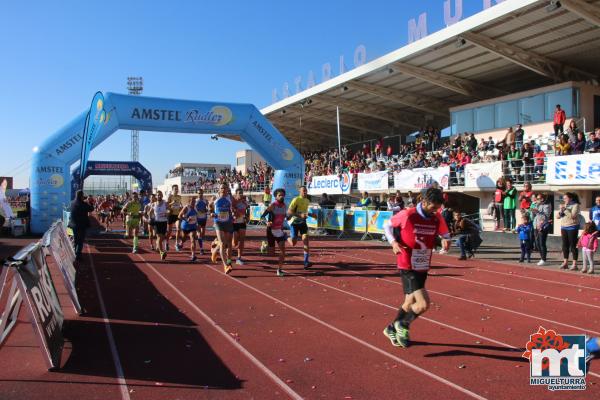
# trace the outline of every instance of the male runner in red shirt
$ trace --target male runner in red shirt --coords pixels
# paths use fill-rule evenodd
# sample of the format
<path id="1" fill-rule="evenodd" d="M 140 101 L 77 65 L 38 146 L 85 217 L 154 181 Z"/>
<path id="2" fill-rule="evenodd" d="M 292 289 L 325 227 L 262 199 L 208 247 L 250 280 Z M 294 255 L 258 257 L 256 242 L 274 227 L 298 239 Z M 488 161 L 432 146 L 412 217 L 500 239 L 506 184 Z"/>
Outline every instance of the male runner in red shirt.
<path id="1" fill-rule="evenodd" d="M 397 257 L 397 263 L 402 279 L 405 296 L 404 302 L 399 309 L 396 319 L 384 329 L 384 333 L 391 341 L 394 346 L 409 347 L 409 334 L 408 330 L 411 322 L 428 309 L 430 301 L 425 285 L 432 255 L 437 236 L 442 236 L 442 248 L 447 251 L 450 245 L 450 234 L 446 223 L 438 211 L 444 202 L 442 190 L 435 188 L 429 188 L 424 194 L 421 202 L 415 207 L 402 210 L 391 218 L 384 226 L 386 237 Z"/>

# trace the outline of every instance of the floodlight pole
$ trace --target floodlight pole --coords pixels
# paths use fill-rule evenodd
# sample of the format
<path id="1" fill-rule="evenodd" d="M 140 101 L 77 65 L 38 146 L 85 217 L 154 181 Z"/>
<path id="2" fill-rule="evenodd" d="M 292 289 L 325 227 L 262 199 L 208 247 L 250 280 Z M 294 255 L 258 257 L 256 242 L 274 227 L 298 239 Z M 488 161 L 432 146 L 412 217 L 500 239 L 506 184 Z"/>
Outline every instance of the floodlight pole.
<path id="1" fill-rule="evenodd" d="M 341 141 L 341 136 L 340 123 L 339 106 L 336 106 L 337 129 L 338 139 L 339 162 L 340 166 L 340 172 L 342 172 L 342 160 Z"/>
<path id="2" fill-rule="evenodd" d="M 143 90 L 143 77 L 127 77 L 127 83 L 128 91 L 130 95 L 140 95 Z M 131 161 L 139 161 L 139 130 L 131 130 L 131 156 L 130 154 Z M 133 192 L 133 185 L 136 180 L 134 177 L 131 177 L 130 182 L 130 188 Z"/>

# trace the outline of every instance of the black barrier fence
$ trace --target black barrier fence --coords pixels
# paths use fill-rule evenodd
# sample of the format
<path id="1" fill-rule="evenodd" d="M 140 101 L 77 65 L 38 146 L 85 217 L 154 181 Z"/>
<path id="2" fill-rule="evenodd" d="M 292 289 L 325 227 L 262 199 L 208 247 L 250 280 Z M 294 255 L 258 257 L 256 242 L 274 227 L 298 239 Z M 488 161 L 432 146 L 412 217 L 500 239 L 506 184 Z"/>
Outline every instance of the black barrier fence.
<path id="1" fill-rule="evenodd" d="M 62 330 L 63 326 L 64 316 L 55 286 L 51 276 L 47 258 L 49 254 L 60 271 L 66 288 L 76 312 L 81 313 L 81 307 L 75 289 L 75 283 L 76 273 L 73 264 L 75 257 L 64 227 L 61 221 L 57 221 L 46 233 L 42 240 L 24 247 L 16 254 L 5 262 L 0 273 L 0 309 L 3 310 L 0 321 L 0 348 L 5 342 L 15 325 L 21 304 L 25 304 L 27 313 L 48 369 L 59 368 L 64 342 Z"/>

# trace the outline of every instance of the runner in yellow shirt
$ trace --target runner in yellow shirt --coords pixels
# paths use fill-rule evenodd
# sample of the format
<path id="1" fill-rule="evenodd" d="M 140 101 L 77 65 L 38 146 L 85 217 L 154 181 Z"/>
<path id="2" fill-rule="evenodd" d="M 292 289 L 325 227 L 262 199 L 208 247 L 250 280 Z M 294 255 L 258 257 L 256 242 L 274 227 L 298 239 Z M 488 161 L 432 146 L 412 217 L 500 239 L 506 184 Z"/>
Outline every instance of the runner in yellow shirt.
<path id="1" fill-rule="evenodd" d="M 126 235 L 127 237 L 131 236 L 133 239 L 133 247 L 132 252 L 135 253 L 137 252 L 138 242 L 138 238 L 141 214 L 142 210 L 142 205 L 139 199 L 138 193 L 134 192 L 132 197 L 123 207 L 123 212 L 126 216 Z"/>
<path id="2" fill-rule="evenodd" d="M 288 217 L 291 217 L 290 224 L 291 237 L 287 239 L 291 246 L 295 246 L 299 238 L 301 238 L 303 243 L 304 257 L 304 269 L 308 269 L 312 265 L 309 260 L 309 242 L 308 229 L 306 221 L 307 217 L 310 216 L 317 219 L 317 215 L 312 213 L 309 214 L 308 209 L 310 202 L 308 195 L 306 186 L 302 186 L 299 192 L 299 196 L 293 199 L 290 204 L 288 210 Z"/>

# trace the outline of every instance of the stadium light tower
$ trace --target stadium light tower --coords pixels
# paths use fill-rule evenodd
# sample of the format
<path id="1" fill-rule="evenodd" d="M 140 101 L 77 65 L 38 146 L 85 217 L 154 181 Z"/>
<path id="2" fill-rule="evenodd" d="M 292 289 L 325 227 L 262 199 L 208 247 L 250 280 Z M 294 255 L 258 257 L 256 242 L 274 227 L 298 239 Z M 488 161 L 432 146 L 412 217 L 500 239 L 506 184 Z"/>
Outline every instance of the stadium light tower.
<path id="1" fill-rule="evenodd" d="M 128 93 L 131 95 L 140 95 L 143 90 L 143 77 L 131 77 L 131 76 L 127 78 L 127 83 Z M 131 133 L 131 156 L 130 154 L 131 161 L 139 161 L 139 130 L 132 130 Z M 130 181 L 130 188 L 133 188 L 133 184 L 135 183 L 135 179 L 133 176 Z"/>

